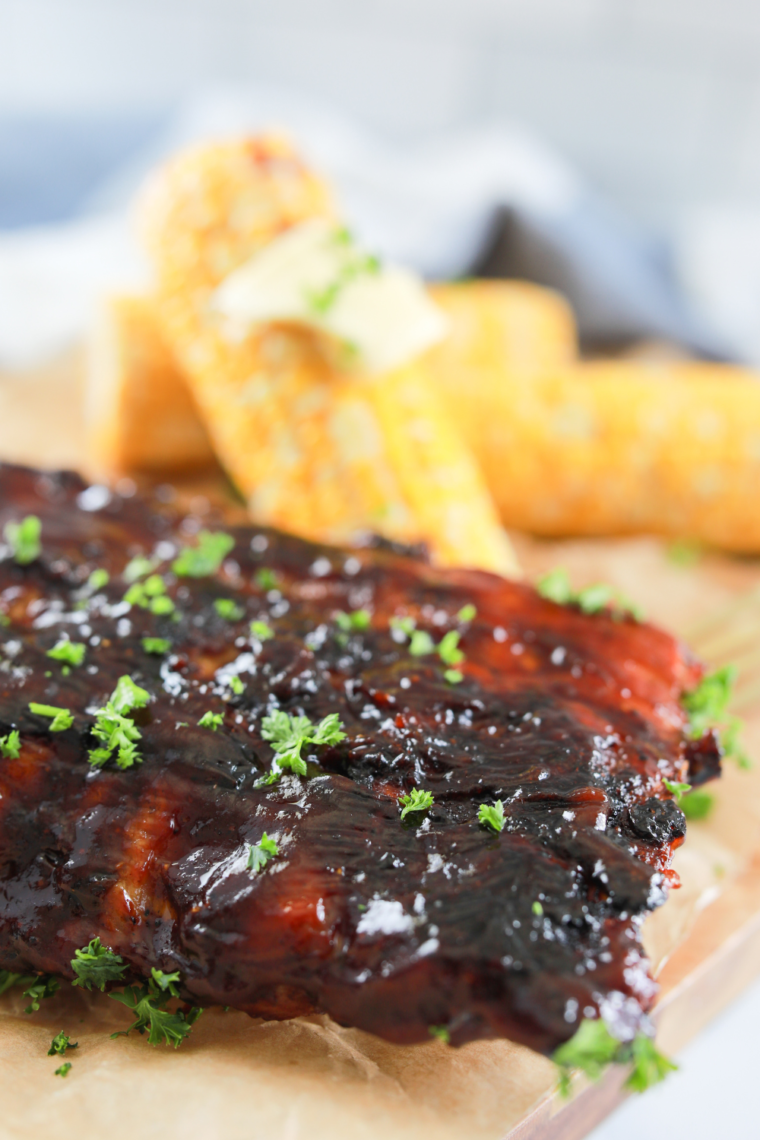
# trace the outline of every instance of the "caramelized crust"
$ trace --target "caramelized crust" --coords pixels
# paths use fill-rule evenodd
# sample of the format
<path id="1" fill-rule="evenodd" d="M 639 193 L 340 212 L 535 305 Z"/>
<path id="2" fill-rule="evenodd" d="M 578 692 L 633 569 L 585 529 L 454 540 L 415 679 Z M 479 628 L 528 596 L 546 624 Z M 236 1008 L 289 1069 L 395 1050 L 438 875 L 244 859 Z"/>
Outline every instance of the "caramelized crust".
<path id="1" fill-rule="evenodd" d="M 388 546 L 347 551 L 316 545 L 261 528 L 229 527 L 236 545 L 214 577 L 177 579 L 171 572 L 172 554 L 199 525 L 165 503 L 86 492 L 78 478 L 0 466 L 0 525 L 34 513 L 42 519 L 42 556 L 26 567 L 0 560 L 0 608 L 11 622 L 0 630 L 0 737 L 17 728 L 23 737 L 20 758 L 0 760 L 0 967 L 71 975 L 72 953 L 96 935 L 127 960 L 136 975 L 180 969 L 185 997 L 199 1005 L 222 1004 L 281 1019 L 316 1010 L 400 1043 L 427 1039 L 430 1026 L 447 1026 L 453 1043 L 500 1034 L 547 1053 L 570 1036 L 589 1009 L 635 1026 L 656 994 L 638 941 L 641 918 L 666 897 L 672 851 L 684 839 L 684 819 L 662 782 L 687 775 L 688 757 L 680 695 L 697 684 L 702 670 L 669 635 L 649 625 L 554 605 L 526 586 L 476 571 L 440 570 Z M 152 694 L 149 707 L 135 713 L 143 762 L 127 770 L 88 764 L 93 718 L 125 672 Z M 274 755 L 262 732 L 262 717 L 276 708 L 317 720 L 337 712 L 348 736 L 340 745 L 304 749 L 308 771 L 261 787 Z M 131 556 L 156 553 L 179 620 L 125 604 L 123 570 Z M 463 681 L 449 684 L 438 653 L 415 657 L 388 624 L 392 616 L 409 616 L 438 643 L 448 629 L 460 631 Z M 88 645 L 85 663 L 67 672 L 45 654 L 65 634 Z M 28 709 L 31 701 L 70 708 L 75 725 L 58 734 Z M 401 819 L 399 797 L 416 787 L 433 793 L 433 808 Z M 268 833 L 280 850 L 257 874 L 247 868 L 249 848 Z M 500 799 L 505 807 L 505 828 L 497 834 L 478 824 L 478 807 Z M 344 633 L 335 622 L 337 612 L 370 611 L 370 628 Z M 109 570 L 110 584 L 89 598 L 83 584 L 97 566 Z M 173 651 L 163 658 L 143 651 L 144 636 L 168 638 Z M 223 621 L 212 603 L 233 597 L 245 617 Z M 276 636 L 261 643 L 249 632 L 251 620 L 266 621 Z M 716 741 L 704 739 L 699 763 L 716 766 Z M 217 732 L 197 726 L 207 710 L 225 716 Z M 277 574 L 277 590 L 256 578 L 263 566 Z M 456 616 L 469 603 L 478 610 L 471 622 Z M 228 682 L 234 672 L 245 686 L 236 696 Z"/>

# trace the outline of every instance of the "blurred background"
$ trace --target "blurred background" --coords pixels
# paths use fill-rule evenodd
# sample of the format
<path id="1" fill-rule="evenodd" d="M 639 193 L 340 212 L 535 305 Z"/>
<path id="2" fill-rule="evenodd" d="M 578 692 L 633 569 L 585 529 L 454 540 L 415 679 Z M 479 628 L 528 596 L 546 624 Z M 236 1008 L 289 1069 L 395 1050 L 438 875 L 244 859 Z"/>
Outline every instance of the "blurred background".
<path id="1" fill-rule="evenodd" d="M 138 170 L 191 121 L 196 125 L 221 94 L 240 111 L 270 93 L 269 107 L 292 103 L 352 127 L 401 155 L 483 126 L 514 126 L 609 207 L 640 260 L 646 255 L 657 282 L 638 280 L 640 309 L 647 289 L 677 289 L 697 324 L 690 323 L 671 294 L 667 306 L 671 328 L 643 330 L 671 334 L 712 355 L 760 362 L 760 211 L 756 206 L 760 184 L 760 8 L 749 0 L 411 0 L 282 0 L 276 5 L 249 0 L 3 0 L 0 4 L 0 228 L 17 231 L 17 241 L 3 250 L 18 257 L 18 229 L 68 219 L 114 203 L 114 175 Z M 6 357 L 22 355 L 29 348 L 15 329 L 0 334 Z"/>
<path id="2" fill-rule="evenodd" d="M 0 0 L 0 372 L 34 367 L 81 337 L 93 298 L 107 285 L 132 286 L 145 271 L 127 233 L 126 206 L 143 174 L 157 158 L 188 138 L 271 122 L 287 125 L 335 179 L 348 209 L 369 241 L 435 277 L 456 276 L 484 267 L 560 287 L 572 300 L 586 351 L 629 350 L 643 340 L 707 358 L 760 364 L 760 4 L 753 0 L 354 0 Z M 756 1052 L 757 990 L 691 1046 L 680 1075 L 620 1112 L 596 1134 L 598 1140 L 685 1135 L 713 1138 L 726 1123 L 734 1140 L 756 1135 L 749 1066 Z"/>

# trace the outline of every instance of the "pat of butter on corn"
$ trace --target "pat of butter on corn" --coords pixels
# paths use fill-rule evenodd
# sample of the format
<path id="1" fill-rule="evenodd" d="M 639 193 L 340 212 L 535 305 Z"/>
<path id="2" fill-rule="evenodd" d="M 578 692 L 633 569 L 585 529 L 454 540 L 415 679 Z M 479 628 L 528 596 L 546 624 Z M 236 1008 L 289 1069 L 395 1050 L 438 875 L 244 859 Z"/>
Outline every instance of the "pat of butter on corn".
<path id="1" fill-rule="evenodd" d="M 380 262 L 360 248 L 346 231 L 323 219 L 313 219 L 293 227 L 274 239 L 225 279 L 213 296 L 212 307 L 226 319 L 231 336 L 243 337 L 254 327 L 273 322 L 296 323 L 324 336 L 333 347 L 331 358 L 343 370 L 377 374 L 389 371 L 413 360 L 446 336 L 447 318 L 431 300 L 419 276 L 404 268 Z"/>

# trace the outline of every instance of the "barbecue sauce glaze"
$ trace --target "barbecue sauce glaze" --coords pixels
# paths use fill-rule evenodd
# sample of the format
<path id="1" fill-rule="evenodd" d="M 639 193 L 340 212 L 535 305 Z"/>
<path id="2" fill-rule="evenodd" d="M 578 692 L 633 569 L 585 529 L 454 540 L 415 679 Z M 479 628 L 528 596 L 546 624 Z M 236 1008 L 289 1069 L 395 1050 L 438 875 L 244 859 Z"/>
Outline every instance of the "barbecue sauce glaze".
<path id="1" fill-rule="evenodd" d="M 54 475 L 0 466 L 0 526 L 33 513 L 42 520 L 42 556 L 24 567 L 6 549 L 0 570 L 0 690 L 0 735 L 20 730 L 21 757 L 0 759 L 0 966 L 16 972 L 44 971 L 70 978 L 73 953 L 96 935 L 143 977 L 154 967 L 181 972 L 184 997 L 198 1005 L 224 1004 L 264 1017 L 287 1018 L 317 1010 L 396 1042 L 427 1040 L 431 1026 L 447 1026 L 453 1043 L 501 1035 L 548 1053 L 575 1032 L 582 1017 L 602 1012 L 612 1027 L 635 1029 L 656 995 L 639 940 L 641 921 L 667 895 L 672 852 L 684 839 L 685 819 L 661 781 L 687 777 L 691 752 L 700 780 L 718 772 L 716 739 L 688 742 L 679 697 L 698 683 L 703 671 L 671 636 L 649 625 L 603 613 L 589 616 L 542 599 L 532 587 L 473 570 L 440 570 L 393 548 L 332 549 L 257 527 L 225 527 L 236 545 L 212 578 L 176 578 L 171 571 L 173 552 L 193 543 L 198 521 L 164 502 L 91 489 L 71 474 Z M 340 745 L 305 750 L 309 773 L 261 787 L 274 755 L 261 733 L 261 717 L 276 708 L 318 720 L 335 711 L 348 736 Z M 151 693 L 150 707 L 135 712 L 143 762 L 127 770 L 89 765 L 94 717 L 124 673 Z M 179 620 L 124 603 L 124 566 L 135 554 L 156 555 Z M 437 653 L 415 657 L 388 625 L 392 616 L 409 616 L 438 643 L 450 628 L 461 631 L 463 681 L 451 685 Z M 65 635 L 88 646 L 85 663 L 69 672 L 45 654 Z M 28 708 L 32 701 L 71 709 L 75 725 L 57 734 Z M 399 797 L 417 786 L 434 794 L 431 811 L 400 818 Z M 249 849 L 267 832 L 280 850 L 257 874 L 247 868 Z M 478 807 L 499 799 L 505 807 L 506 827 L 497 834 L 478 824 Z M 335 616 L 361 609 L 371 612 L 370 628 L 344 633 Z M 172 651 L 161 658 L 143 651 L 144 636 L 170 639 Z M 216 598 L 234 599 L 245 616 L 224 621 L 213 605 Z M 108 570 L 110 584 L 88 596 L 85 584 L 96 567 Z M 265 621 L 276 635 L 260 642 L 250 632 L 251 620 Z M 197 725 L 206 711 L 224 714 L 218 732 Z M 478 610 L 471 622 L 456 617 L 467 604 Z M 262 567 L 276 574 L 276 589 L 259 575 Z M 229 688 L 232 674 L 245 684 L 239 695 Z"/>

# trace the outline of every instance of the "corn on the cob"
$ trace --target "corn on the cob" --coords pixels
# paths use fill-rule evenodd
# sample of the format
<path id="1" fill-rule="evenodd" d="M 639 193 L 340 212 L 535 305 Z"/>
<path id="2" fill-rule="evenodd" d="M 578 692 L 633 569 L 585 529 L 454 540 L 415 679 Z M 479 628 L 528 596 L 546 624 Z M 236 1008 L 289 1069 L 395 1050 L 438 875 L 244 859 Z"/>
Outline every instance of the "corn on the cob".
<path id="1" fill-rule="evenodd" d="M 85 417 L 89 458 L 95 470 L 109 474 L 140 470 L 156 472 L 202 467 L 213 463 L 213 452 L 190 391 L 159 331 L 154 301 L 148 297 L 116 296 L 103 298 L 91 332 L 85 382 Z"/>
<path id="2" fill-rule="evenodd" d="M 760 552 L 760 376 L 727 366 L 692 363 L 649 364 L 620 361 L 586 363 L 519 377 L 498 372 L 472 371 L 464 385 L 445 372 L 439 378 L 451 408 L 479 457 L 506 525 L 546 535 L 593 535 L 647 532 L 689 537 L 732 550 Z"/>
<path id="3" fill-rule="evenodd" d="M 167 471 L 208 465 L 211 459 L 210 444 L 183 372 L 160 334 L 153 297 L 113 297 L 105 300 L 93 329 L 86 392 L 89 447 L 97 469 L 108 473 L 135 470 Z M 427 363 L 434 378 L 442 377 L 446 384 L 468 382 L 462 378 L 476 375 L 478 389 L 487 390 L 488 377 L 538 370 L 573 359 L 577 353 L 576 332 L 570 308 L 559 295 L 526 282 L 470 281 L 432 285 L 430 294 L 447 315 L 450 333 L 429 355 Z"/>
<path id="4" fill-rule="evenodd" d="M 509 546 L 476 463 L 420 363 L 411 364 L 383 376 L 349 377 L 331 369 L 312 336 L 295 326 L 267 325 L 232 345 L 210 309 L 211 296 L 228 274 L 284 229 L 308 218 L 331 215 L 330 194 L 281 139 L 266 138 L 200 147 L 181 156 L 156 175 L 142 203 L 142 225 L 158 276 L 159 313 L 164 331 L 190 383 L 219 457 L 248 499 L 255 519 L 319 539 L 344 542 L 369 529 L 403 541 L 423 539 L 440 562 L 466 564 L 507 571 L 516 568 Z"/>
<path id="5" fill-rule="evenodd" d="M 468 280 L 431 286 L 431 296 L 447 315 L 449 326 L 448 336 L 428 353 L 429 368 L 445 375 L 448 383 L 463 383 L 463 378 L 475 373 L 517 374 L 522 375 L 573 362 L 578 356 L 577 330 L 571 307 L 559 294 L 526 281 Z"/>

